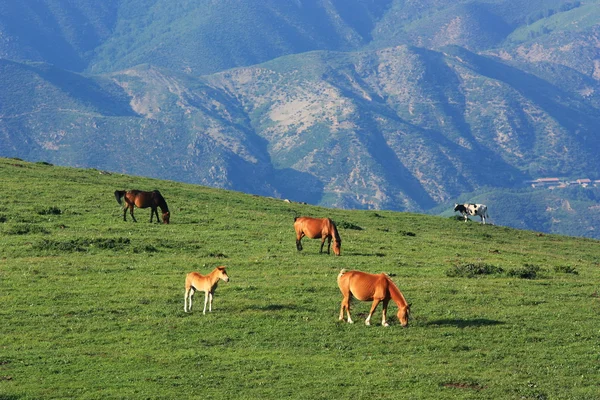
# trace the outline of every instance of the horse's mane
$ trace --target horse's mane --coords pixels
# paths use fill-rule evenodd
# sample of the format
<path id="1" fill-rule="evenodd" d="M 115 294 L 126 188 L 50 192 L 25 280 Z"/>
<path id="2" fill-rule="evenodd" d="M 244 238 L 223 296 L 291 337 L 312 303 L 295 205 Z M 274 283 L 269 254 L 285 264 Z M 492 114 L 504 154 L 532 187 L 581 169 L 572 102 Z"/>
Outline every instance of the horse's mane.
<path id="1" fill-rule="evenodd" d="M 329 223 L 330 222 L 333 229 L 333 233 L 335 241 L 339 243 L 341 243 L 341 239 L 338 232 L 337 227 L 334 222 L 333 220 L 329 219 Z"/>
<path id="2" fill-rule="evenodd" d="M 114 193 L 116 199 L 119 204 L 122 204 L 122 197 L 125 195 L 126 191 L 122 191 L 116 190 Z"/>
<path id="3" fill-rule="evenodd" d="M 159 190 L 153 190 L 153 194 L 156 196 L 157 204 L 161 209 L 163 212 L 164 213 L 169 212 L 168 206 L 166 202 L 166 201 L 162 195 Z"/>
<path id="4" fill-rule="evenodd" d="M 389 288 L 390 294 L 393 300 L 399 305 L 408 306 L 408 303 L 403 295 L 396 285 L 388 275 L 385 275 L 385 276 L 389 283 Z"/>

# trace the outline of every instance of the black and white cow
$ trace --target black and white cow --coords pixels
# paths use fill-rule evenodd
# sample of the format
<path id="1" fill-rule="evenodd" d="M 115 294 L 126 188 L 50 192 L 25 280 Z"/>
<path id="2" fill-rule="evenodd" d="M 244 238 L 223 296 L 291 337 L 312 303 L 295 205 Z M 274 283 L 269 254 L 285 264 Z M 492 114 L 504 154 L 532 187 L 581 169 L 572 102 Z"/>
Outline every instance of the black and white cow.
<path id="1" fill-rule="evenodd" d="M 484 225 L 489 217 L 487 211 L 487 206 L 483 204 L 471 204 L 473 203 L 457 204 L 455 203 L 454 211 L 460 212 L 465 219 L 465 223 L 468 219 L 468 216 L 480 216 L 482 222 Z"/>

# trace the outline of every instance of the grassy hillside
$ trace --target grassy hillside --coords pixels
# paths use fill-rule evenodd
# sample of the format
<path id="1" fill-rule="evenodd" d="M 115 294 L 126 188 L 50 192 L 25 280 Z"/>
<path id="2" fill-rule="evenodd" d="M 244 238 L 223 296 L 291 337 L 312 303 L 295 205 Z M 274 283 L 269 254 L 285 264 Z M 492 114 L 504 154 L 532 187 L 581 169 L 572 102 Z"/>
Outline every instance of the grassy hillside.
<path id="1" fill-rule="evenodd" d="M 599 250 L 598 241 L 535 233 L 408 213 L 331 210 L 186 184 L 33 163 L 0 158 L 3 203 L 0 209 L 0 314 L 4 325 L 0 337 L 0 397 L 6 399 L 35 398 L 172 398 L 181 397 L 234 398 L 454 398 L 557 398 L 588 399 L 596 396 L 600 383 L 598 371 Z M 341 297 L 335 282 L 340 268 L 389 273 L 412 305 L 413 317 L 407 330 L 392 316 L 390 328 L 362 324 L 370 305 L 354 302 L 354 325 L 337 322 Z M 124 222 L 112 191 L 126 188 L 161 189 L 172 212 L 171 225 L 148 224 L 149 210 L 136 210 L 139 223 Z M 318 241 L 305 240 L 302 253 L 295 250 L 292 220 L 297 215 L 331 216 L 338 224 L 343 241 L 341 258 L 318 254 Z M 219 284 L 210 316 L 198 312 L 204 296 L 197 294 L 195 312 L 183 313 L 183 286 L 185 274 L 193 269 L 206 274 L 217 265 L 226 265 L 232 281 Z M 390 304 L 390 315 L 395 316 L 396 305 Z"/>

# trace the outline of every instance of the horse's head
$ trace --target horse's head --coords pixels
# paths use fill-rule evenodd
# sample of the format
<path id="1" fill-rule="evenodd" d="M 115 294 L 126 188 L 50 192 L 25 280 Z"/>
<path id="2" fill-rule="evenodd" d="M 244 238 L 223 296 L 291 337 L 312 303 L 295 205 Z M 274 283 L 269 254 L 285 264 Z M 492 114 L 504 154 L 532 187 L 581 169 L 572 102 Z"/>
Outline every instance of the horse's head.
<path id="1" fill-rule="evenodd" d="M 408 322 L 410 315 L 410 304 L 407 304 L 404 308 L 400 308 L 397 315 L 398 318 L 402 327 L 406 327 L 408 326 Z"/>
<path id="2" fill-rule="evenodd" d="M 219 266 L 217 268 L 219 275 L 218 274 L 219 279 L 220 279 L 226 282 L 229 282 L 229 276 L 227 275 L 226 268 L 225 266 Z"/>
<path id="3" fill-rule="evenodd" d="M 340 256 L 341 252 L 341 240 L 335 240 L 333 243 L 333 251 L 336 256 Z"/>
<path id="4" fill-rule="evenodd" d="M 170 220 L 170 213 L 169 211 L 162 213 L 163 219 L 163 223 L 165 224 L 169 224 Z"/>

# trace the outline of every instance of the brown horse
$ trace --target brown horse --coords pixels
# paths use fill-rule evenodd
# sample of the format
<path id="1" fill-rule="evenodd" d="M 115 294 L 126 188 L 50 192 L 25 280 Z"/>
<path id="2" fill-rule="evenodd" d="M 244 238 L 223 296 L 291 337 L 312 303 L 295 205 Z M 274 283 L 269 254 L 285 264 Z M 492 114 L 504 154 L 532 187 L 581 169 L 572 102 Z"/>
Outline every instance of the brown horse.
<path id="1" fill-rule="evenodd" d="M 353 296 L 361 301 L 372 301 L 372 305 L 368 316 L 364 323 L 370 326 L 370 320 L 376 308 L 381 301 L 383 303 L 382 326 L 389 326 L 386 320 L 386 313 L 389 300 L 392 299 L 397 305 L 399 309 L 397 315 L 400 322 L 403 327 L 407 327 L 410 311 L 410 307 L 403 295 L 391 279 L 385 274 L 372 274 L 359 271 L 347 271 L 342 269 L 337 278 L 338 285 L 344 297 L 341 304 L 339 320 L 344 320 L 344 310 L 346 310 L 348 319 L 348 323 L 353 323 L 350 314 L 350 301 Z"/>
<path id="2" fill-rule="evenodd" d="M 303 248 L 301 243 L 301 239 L 306 236 L 312 239 L 321 239 L 320 253 L 322 253 L 325 240 L 328 240 L 327 254 L 330 254 L 330 250 L 332 238 L 333 238 L 333 251 L 336 256 L 340 256 L 341 246 L 341 239 L 334 223 L 331 219 L 327 218 L 295 217 L 294 222 L 294 226 L 296 233 L 296 242 L 297 250 L 301 251 Z"/>
<path id="3" fill-rule="evenodd" d="M 225 270 L 226 266 L 219 266 L 212 271 L 209 275 L 204 276 L 196 272 L 192 272 L 187 274 L 185 282 L 184 308 L 184 312 L 191 311 L 192 305 L 192 297 L 196 290 L 205 292 L 205 298 L 203 314 L 206 313 L 207 302 L 209 305 L 209 312 L 212 312 L 212 306 L 213 296 L 217 287 L 218 281 L 221 280 L 228 282 L 229 278 Z M 189 308 L 188 305 L 188 298 L 189 300 Z"/>
<path id="4" fill-rule="evenodd" d="M 161 223 L 158 214 L 157 207 L 161 208 L 163 219 L 163 223 L 169 224 L 170 220 L 170 213 L 166 202 L 164 198 L 158 190 L 156 190 L 149 192 L 136 190 L 122 191 L 114 191 L 114 194 L 116 199 L 119 204 L 122 204 L 122 200 L 125 199 L 125 205 L 123 213 L 124 221 L 126 221 L 126 215 L 128 208 L 129 210 L 134 222 L 137 222 L 134 216 L 134 206 L 141 208 L 151 208 L 150 218 L 150 222 L 152 222 L 154 214 L 156 214 L 157 223 Z"/>

